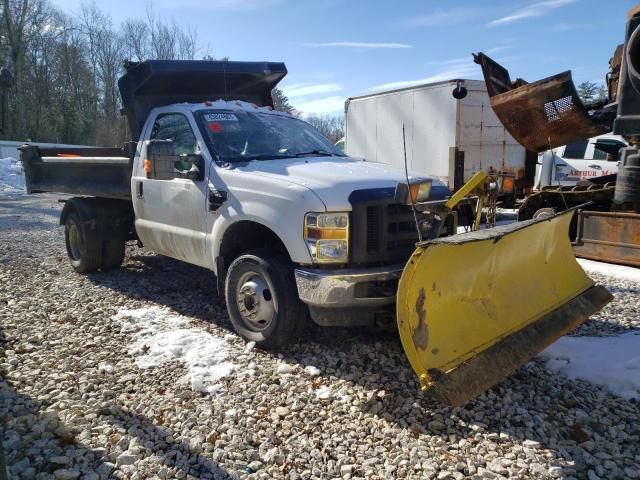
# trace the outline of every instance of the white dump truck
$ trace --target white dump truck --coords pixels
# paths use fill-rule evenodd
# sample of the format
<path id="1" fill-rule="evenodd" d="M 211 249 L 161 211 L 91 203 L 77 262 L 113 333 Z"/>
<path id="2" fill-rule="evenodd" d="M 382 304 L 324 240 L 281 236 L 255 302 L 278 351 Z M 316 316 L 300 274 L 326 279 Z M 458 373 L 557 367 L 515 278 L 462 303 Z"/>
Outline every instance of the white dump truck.
<path id="1" fill-rule="evenodd" d="M 477 172 L 481 171 L 498 176 L 501 196 L 506 203 L 512 203 L 516 196 L 524 193 L 533 186 L 537 157 L 536 153 L 528 152 L 507 132 L 492 110 L 484 80 L 452 80 L 349 98 L 345 104 L 345 154 L 404 168 L 406 150 L 406 163 L 412 171 L 430 175 L 440 179 L 452 190 L 457 190 Z M 403 142 L 403 124 L 405 131 L 405 142 Z M 461 94 L 452 95 L 454 89 Z"/>

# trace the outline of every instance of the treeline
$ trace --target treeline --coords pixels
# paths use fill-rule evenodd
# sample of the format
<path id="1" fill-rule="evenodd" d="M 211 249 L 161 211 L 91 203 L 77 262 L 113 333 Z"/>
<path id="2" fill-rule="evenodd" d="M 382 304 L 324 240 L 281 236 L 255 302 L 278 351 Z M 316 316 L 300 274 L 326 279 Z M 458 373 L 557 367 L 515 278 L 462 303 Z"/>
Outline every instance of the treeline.
<path id="1" fill-rule="evenodd" d="M 10 91 L 9 104 L 9 128 L 3 137 L 20 140 L 111 146 L 121 144 L 129 137 L 125 118 L 119 114 L 120 102 L 117 81 L 122 73 L 125 59 L 136 61 L 152 58 L 159 59 L 179 59 L 212 58 L 200 47 L 196 31 L 163 19 L 149 6 L 145 19 L 137 18 L 127 20 L 117 25 L 93 2 L 84 3 L 78 12 L 71 15 L 63 12 L 46 0 L 2 0 L 2 21 L 0 27 L 0 63 L 13 74 L 13 87 Z"/>
<path id="2" fill-rule="evenodd" d="M 117 24 L 91 0 L 83 3 L 78 11 L 71 14 L 62 11 L 47 0 L 0 0 L 0 67 L 6 67 L 13 76 L 13 88 L 9 91 L 8 114 L 8 126 L 2 134 L 5 139 L 106 146 L 117 146 L 130 139 L 125 117 L 120 114 L 121 102 L 116 82 L 124 72 L 123 65 L 125 60 L 140 61 L 147 59 L 215 59 L 200 44 L 196 30 L 162 18 L 149 3 L 145 18 L 132 18 Z M 312 116 L 307 119 L 334 142 L 343 136 L 343 117 Z M 280 89 L 275 89 L 273 95 L 276 109 L 299 115 Z"/>

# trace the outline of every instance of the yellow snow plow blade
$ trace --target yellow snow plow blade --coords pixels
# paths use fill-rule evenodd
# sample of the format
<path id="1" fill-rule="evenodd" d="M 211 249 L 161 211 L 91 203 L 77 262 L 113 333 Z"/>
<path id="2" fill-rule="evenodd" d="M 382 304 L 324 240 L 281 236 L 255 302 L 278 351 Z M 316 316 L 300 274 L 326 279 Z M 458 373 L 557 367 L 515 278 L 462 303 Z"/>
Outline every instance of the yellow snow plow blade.
<path id="1" fill-rule="evenodd" d="M 404 270 L 399 283 L 397 301 L 397 319 L 403 347 L 424 391 L 450 406 L 463 405 L 506 377 L 560 337 L 575 328 L 614 298 L 604 287 L 596 286 L 575 260 L 568 237 L 568 232 L 573 210 L 558 215 L 439 239 L 419 244 Z"/>

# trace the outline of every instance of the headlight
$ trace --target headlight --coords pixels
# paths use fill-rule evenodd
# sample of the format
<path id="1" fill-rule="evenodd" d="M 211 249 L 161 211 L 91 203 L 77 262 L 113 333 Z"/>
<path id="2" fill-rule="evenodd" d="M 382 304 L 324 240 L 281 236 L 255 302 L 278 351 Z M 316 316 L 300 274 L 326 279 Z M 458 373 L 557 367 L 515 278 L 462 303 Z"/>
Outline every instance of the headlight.
<path id="1" fill-rule="evenodd" d="M 424 202 L 428 200 L 432 183 L 430 180 L 428 181 L 424 181 L 420 183 L 415 183 L 410 185 L 410 189 L 407 193 L 406 204 L 411 206 L 412 202 Z"/>
<path id="2" fill-rule="evenodd" d="M 349 214 L 344 212 L 339 213 L 308 213 L 305 217 L 304 234 L 304 238 L 310 253 L 315 263 L 345 263 L 348 259 L 349 219 Z"/>

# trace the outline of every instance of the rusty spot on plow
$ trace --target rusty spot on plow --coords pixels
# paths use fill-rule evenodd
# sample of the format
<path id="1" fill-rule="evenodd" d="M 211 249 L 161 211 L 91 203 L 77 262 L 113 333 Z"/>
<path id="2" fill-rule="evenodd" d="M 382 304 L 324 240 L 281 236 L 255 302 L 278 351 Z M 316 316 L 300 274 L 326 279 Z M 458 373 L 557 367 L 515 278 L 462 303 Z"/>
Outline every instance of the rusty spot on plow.
<path id="1" fill-rule="evenodd" d="M 412 331 L 412 339 L 415 346 L 423 350 L 426 350 L 428 342 L 428 331 L 426 323 L 426 311 L 424 307 L 426 297 L 424 288 L 421 288 L 419 295 L 416 301 L 416 305 L 415 310 L 418 316 L 419 320 L 418 326 Z"/>

